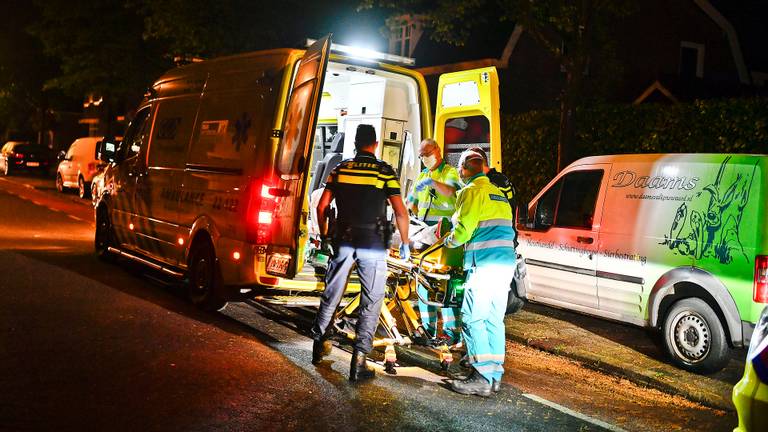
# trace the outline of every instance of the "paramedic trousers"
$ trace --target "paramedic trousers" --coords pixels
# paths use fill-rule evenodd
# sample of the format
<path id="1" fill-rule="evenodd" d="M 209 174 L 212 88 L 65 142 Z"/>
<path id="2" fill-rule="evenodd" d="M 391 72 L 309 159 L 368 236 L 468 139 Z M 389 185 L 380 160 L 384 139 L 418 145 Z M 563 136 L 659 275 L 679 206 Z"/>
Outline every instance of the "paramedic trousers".
<path id="1" fill-rule="evenodd" d="M 461 323 L 460 314 L 460 308 L 439 308 L 434 306 L 430 306 L 420 300 L 421 298 L 428 299 L 428 290 L 418 283 L 417 290 L 420 299 L 417 303 L 419 314 L 422 324 L 431 337 L 436 337 L 438 334 L 438 314 L 442 321 L 442 325 L 443 333 L 455 343 L 459 341 L 460 337 L 460 327 Z"/>
<path id="2" fill-rule="evenodd" d="M 387 275 L 386 256 L 386 250 L 383 242 L 379 238 L 368 242 L 361 242 L 356 244 L 346 243 L 339 244 L 336 253 L 330 261 L 326 274 L 326 286 L 321 298 L 320 306 L 314 321 L 311 332 L 313 339 L 320 340 L 325 336 L 332 323 L 335 312 L 345 291 L 349 275 L 352 268 L 356 264 L 361 286 L 360 302 L 357 310 L 358 318 L 355 332 L 356 336 L 353 346 L 357 350 L 368 354 L 372 349 L 373 338 L 377 328 L 383 302 L 385 285 Z"/>
<path id="3" fill-rule="evenodd" d="M 463 303 L 461 311 L 462 315 L 462 335 L 467 348 L 467 358 L 476 371 L 491 383 L 494 379 L 500 381 L 503 373 L 503 366 L 505 354 L 505 329 L 503 320 L 505 315 L 508 293 L 514 272 L 514 266 L 500 265 L 480 266 L 467 270 Z"/>

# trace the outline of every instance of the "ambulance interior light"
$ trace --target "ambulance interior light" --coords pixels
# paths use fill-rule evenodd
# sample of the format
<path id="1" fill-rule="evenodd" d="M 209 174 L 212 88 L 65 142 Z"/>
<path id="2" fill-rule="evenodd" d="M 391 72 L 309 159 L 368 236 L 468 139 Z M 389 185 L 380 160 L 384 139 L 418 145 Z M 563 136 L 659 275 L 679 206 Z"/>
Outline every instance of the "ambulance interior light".
<path id="1" fill-rule="evenodd" d="M 331 46 L 331 51 L 337 53 L 346 55 L 354 58 L 370 60 L 378 60 L 386 62 L 408 66 L 415 66 L 415 59 L 407 57 L 390 54 L 365 48 L 347 45 L 332 43 Z M 307 39 L 306 46 L 308 47 L 317 41 L 314 39 Z"/>

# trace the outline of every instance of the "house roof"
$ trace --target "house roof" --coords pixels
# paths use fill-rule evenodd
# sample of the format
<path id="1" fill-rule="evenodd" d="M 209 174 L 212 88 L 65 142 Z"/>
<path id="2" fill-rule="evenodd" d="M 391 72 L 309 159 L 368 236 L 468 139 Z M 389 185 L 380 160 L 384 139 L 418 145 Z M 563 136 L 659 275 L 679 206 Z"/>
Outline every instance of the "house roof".
<path id="1" fill-rule="evenodd" d="M 761 0 L 709 0 L 731 23 L 735 27 L 747 67 L 752 71 L 768 72 L 768 50 L 765 46 L 768 42 L 768 27 L 765 22 L 768 18 L 768 2 Z"/>

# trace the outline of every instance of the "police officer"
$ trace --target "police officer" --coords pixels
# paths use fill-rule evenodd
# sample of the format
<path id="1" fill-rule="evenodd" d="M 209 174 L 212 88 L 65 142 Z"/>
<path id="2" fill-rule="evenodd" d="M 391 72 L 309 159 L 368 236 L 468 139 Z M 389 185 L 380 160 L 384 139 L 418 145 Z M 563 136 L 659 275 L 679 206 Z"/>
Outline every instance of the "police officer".
<path id="1" fill-rule="evenodd" d="M 455 209 L 456 197 L 456 192 L 459 188 L 460 179 L 457 171 L 454 167 L 446 163 L 436 142 L 432 139 L 425 139 L 420 143 L 419 152 L 420 159 L 425 167 L 416 178 L 413 189 L 407 200 L 409 205 L 418 218 L 428 225 L 435 225 L 444 217 L 450 218 Z M 443 333 L 450 343 L 458 343 L 460 338 L 459 308 L 437 308 L 426 304 L 420 299 L 428 297 L 427 289 L 418 284 L 417 290 L 419 295 L 417 305 L 422 324 L 431 337 L 437 336 L 437 323 L 439 310 L 442 319 Z"/>
<path id="2" fill-rule="evenodd" d="M 464 269 L 466 277 L 464 288 L 464 298 L 461 310 L 462 318 L 462 336 L 467 348 L 467 356 L 473 371 L 465 380 L 453 380 L 450 387 L 458 393 L 489 396 L 492 391 L 498 391 L 501 380 L 505 352 L 504 317 L 509 289 L 515 269 L 514 227 L 511 209 L 506 198 L 489 180 L 483 172 L 483 156 L 477 152 L 465 151 L 459 160 L 459 172 L 465 185 L 458 193 L 456 210 L 452 218 L 452 230 L 445 240 L 445 245 L 450 248 L 464 247 Z"/>
<path id="3" fill-rule="evenodd" d="M 389 224 L 386 218 L 387 201 L 392 206 L 403 243 L 401 255 L 408 256 L 408 214 L 400 195 L 400 186 L 392 166 L 374 156 L 378 144 L 373 126 L 361 123 L 357 129 L 355 139 L 356 157 L 341 162 L 327 178 L 325 189 L 318 205 L 318 217 L 319 229 L 324 242 L 332 242 L 334 252 L 327 270 L 325 279 L 326 287 L 311 331 L 314 341 L 312 362 L 317 365 L 330 350 L 330 344 L 326 339 L 334 315 L 345 289 L 350 271 L 355 263 L 362 288 L 349 379 L 353 381 L 372 378 L 375 372 L 367 366 L 366 356 L 370 351 L 382 306 L 387 273 L 386 258 L 389 236 Z M 338 212 L 334 236 L 329 238 L 328 216 L 330 203 L 334 198 Z"/>

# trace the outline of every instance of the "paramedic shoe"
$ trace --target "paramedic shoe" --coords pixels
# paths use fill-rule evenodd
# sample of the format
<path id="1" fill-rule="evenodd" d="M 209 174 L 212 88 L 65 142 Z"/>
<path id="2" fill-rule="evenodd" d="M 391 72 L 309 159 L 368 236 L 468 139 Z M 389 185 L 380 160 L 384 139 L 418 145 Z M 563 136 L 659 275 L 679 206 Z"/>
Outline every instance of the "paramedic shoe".
<path id="1" fill-rule="evenodd" d="M 367 362 L 366 353 L 354 349 L 350 367 L 349 381 L 360 381 L 374 378 L 375 374 L 374 370 L 367 366 Z"/>
<path id="2" fill-rule="evenodd" d="M 484 397 L 490 396 L 492 392 L 492 384 L 485 379 L 485 378 L 474 370 L 465 380 L 454 380 L 451 384 L 451 389 L 456 392 L 467 395 L 476 395 Z"/>
<path id="3" fill-rule="evenodd" d="M 499 392 L 500 390 L 501 383 L 500 380 L 498 380 L 494 379 L 492 385 L 492 391 L 495 393 Z"/>
<path id="4" fill-rule="evenodd" d="M 320 363 L 323 359 L 326 356 L 331 353 L 332 346 L 331 342 L 327 340 L 315 340 L 313 344 L 312 357 L 312 364 L 316 365 Z"/>

